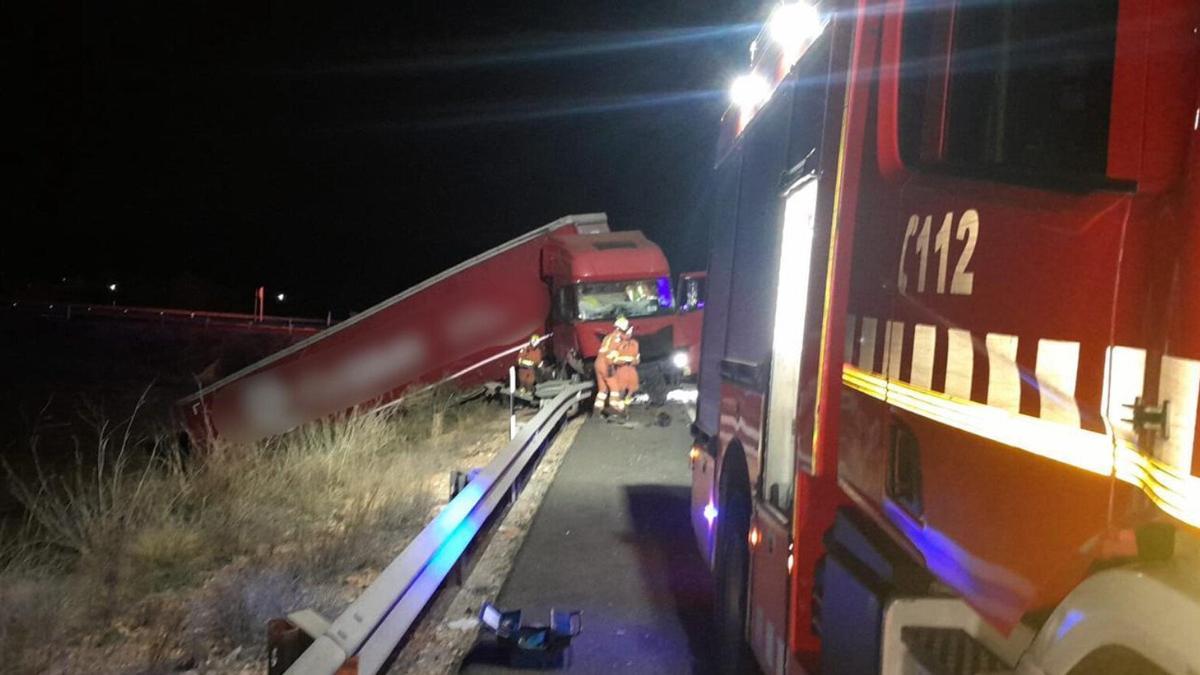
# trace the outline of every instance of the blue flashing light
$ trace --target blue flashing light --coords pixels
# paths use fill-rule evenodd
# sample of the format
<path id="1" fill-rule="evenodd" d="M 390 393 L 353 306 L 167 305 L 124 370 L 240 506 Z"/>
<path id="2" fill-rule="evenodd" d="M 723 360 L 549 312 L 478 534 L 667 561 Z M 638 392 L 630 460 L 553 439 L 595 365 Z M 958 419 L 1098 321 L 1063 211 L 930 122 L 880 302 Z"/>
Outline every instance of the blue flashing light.
<path id="1" fill-rule="evenodd" d="M 1056 639 L 1061 640 L 1079 623 L 1087 616 L 1081 611 L 1077 609 L 1072 609 L 1067 612 L 1059 626 L 1056 632 Z"/>
<path id="2" fill-rule="evenodd" d="M 909 514 L 892 502 L 885 502 L 885 511 L 888 518 L 918 550 L 924 559 L 926 567 L 943 581 L 981 606 L 986 606 L 989 611 L 1017 622 L 1033 595 L 1032 583 L 1015 573 L 978 558 L 960 546 L 946 534 L 913 519 Z"/>
<path id="3" fill-rule="evenodd" d="M 453 567 L 479 530 L 482 524 L 477 517 L 473 516 L 461 522 L 458 528 L 451 533 L 431 559 L 425 571 L 435 574 L 437 579 L 442 579 Z"/>
<path id="4" fill-rule="evenodd" d="M 707 522 L 710 529 L 718 515 L 718 510 L 710 500 L 705 506 L 703 510 L 703 515 Z"/>
<path id="5" fill-rule="evenodd" d="M 458 525 L 474 508 L 483 496 L 484 488 L 479 481 L 472 481 L 467 484 L 446 506 L 438 515 L 432 524 L 441 528 L 439 534 L 444 535 Z"/>
<path id="6" fill-rule="evenodd" d="M 661 307 L 671 307 L 674 305 L 672 288 L 670 278 L 664 276 L 657 279 L 659 303 Z"/>

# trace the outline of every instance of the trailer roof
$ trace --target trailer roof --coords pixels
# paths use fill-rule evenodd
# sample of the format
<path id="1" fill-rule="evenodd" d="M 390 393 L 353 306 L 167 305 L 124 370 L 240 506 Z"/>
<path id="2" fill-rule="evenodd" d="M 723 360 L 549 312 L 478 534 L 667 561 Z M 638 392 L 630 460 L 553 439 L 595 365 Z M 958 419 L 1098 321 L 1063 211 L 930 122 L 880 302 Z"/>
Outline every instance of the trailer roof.
<path id="1" fill-rule="evenodd" d="M 348 328 L 427 288 L 468 268 L 535 239 L 558 232 L 565 228 L 580 228 L 586 231 L 607 231 L 607 215 L 603 213 L 586 213 L 565 216 L 495 247 L 427 279 L 363 311 L 312 336 L 245 367 L 217 381 L 182 399 L 177 403 L 184 404 L 194 402 L 234 381 L 262 370 L 268 366 Z"/>

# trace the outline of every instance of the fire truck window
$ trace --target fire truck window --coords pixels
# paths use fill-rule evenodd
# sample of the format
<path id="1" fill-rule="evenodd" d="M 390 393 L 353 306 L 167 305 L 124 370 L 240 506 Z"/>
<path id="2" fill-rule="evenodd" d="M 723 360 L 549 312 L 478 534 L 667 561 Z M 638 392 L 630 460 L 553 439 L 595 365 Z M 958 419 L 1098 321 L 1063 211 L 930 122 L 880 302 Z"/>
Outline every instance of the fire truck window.
<path id="1" fill-rule="evenodd" d="M 935 21 L 939 16 L 915 9 L 902 16 L 902 56 L 900 66 L 898 129 L 901 159 L 907 166 L 918 166 L 923 160 L 922 151 L 928 91 L 937 78 L 933 75 L 939 68 L 931 46 Z"/>
<path id="2" fill-rule="evenodd" d="M 961 0 L 951 15 L 947 2 L 940 11 L 915 11 L 906 16 L 902 46 L 900 130 L 902 159 L 911 165 L 938 164 L 971 172 L 1019 177 L 1103 178 L 1106 170 L 1117 9 L 1117 0 L 994 0 L 982 3 Z"/>
<path id="3" fill-rule="evenodd" d="M 825 31 L 809 48 L 795 67 L 796 73 L 794 82 L 795 92 L 791 124 L 791 133 L 788 143 L 788 167 L 794 167 L 820 147 L 823 133 L 829 80 L 830 56 L 833 31 Z"/>

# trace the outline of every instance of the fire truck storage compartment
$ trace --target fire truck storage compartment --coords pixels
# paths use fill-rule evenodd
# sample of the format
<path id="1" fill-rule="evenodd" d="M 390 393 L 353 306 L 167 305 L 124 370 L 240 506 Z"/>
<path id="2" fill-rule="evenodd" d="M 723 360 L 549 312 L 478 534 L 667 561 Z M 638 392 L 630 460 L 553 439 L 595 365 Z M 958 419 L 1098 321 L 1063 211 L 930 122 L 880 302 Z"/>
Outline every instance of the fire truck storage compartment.
<path id="1" fill-rule="evenodd" d="M 814 601 L 819 607 L 816 616 L 822 644 L 820 672 L 824 675 L 862 675 L 879 672 L 884 613 L 891 598 L 901 596 L 922 596 L 927 594 L 930 583 L 929 575 L 914 562 L 891 540 L 856 509 L 844 507 L 838 511 L 834 525 L 825 536 L 826 555 L 820 570 Z"/>

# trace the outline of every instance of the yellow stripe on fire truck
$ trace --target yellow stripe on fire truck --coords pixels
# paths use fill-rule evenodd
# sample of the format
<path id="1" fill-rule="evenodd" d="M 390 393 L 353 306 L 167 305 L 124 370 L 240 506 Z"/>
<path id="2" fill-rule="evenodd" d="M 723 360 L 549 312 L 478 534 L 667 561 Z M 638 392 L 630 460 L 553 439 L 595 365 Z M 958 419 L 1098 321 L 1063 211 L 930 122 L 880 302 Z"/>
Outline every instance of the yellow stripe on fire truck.
<path id="1" fill-rule="evenodd" d="M 1190 475 L 1197 407 L 1200 402 L 1200 361 L 1164 355 L 1160 367 L 1159 398 L 1171 401 L 1166 438 L 1156 445 L 1154 456 L 1139 451 L 1126 404 L 1143 395 L 1146 351 L 1138 348 L 1115 346 L 1107 348 L 1101 409 L 1113 435 L 1081 428 L 1081 417 L 1075 390 L 1079 366 L 1080 343 L 1039 338 L 1034 376 L 1040 401 L 1038 415 L 1020 414 L 1021 376 L 1016 360 L 1019 337 L 992 332 L 983 336 L 980 354 L 987 359 L 986 403 L 971 400 L 976 351 L 970 331 L 950 328 L 946 332 L 944 391 L 933 390 L 933 375 L 940 336 L 935 325 L 913 325 L 907 382 L 902 378 L 906 323 L 885 321 L 881 345 L 877 345 L 879 321 L 873 317 L 848 317 L 842 381 L 846 386 L 915 414 L 1019 449 L 1101 475 L 1113 475 L 1137 487 L 1172 516 L 1200 528 L 1200 477 Z"/>

